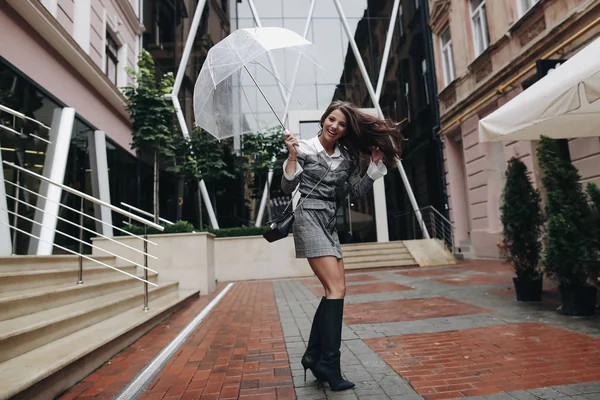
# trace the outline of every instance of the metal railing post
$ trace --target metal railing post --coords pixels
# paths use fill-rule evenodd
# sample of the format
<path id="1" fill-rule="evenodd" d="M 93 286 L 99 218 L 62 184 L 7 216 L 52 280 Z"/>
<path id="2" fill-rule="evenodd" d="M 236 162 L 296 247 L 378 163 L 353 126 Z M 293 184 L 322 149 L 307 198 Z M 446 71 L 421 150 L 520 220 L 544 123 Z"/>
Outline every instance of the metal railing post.
<path id="1" fill-rule="evenodd" d="M 17 185 L 15 189 L 15 197 L 17 200 L 15 202 L 13 224 L 15 228 L 18 226 L 18 217 L 19 203 L 18 199 L 20 199 L 20 171 L 16 170 L 16 179 Z M 17 229 L 13 229 L 13 249 L 12 251 L 13 255 L 17 255 Z"/>
<path id="2" fill-rule="evenodd" d="M 147 280 L 148 282 L 148 238 L 147 234 L 144 234 L 144 267 L 145 265 L 144 273 L 144 277 L 146 282 L 144 282 L 144 311 L 148 311 L 149 309 L 149 304 L 148 306 L 149 300 L 148 285 Z"/>
<path id="3" fill-rule="evenodd" d="M 84 220 L 83 216 L 84 210 L 84 200 L 85 199 L 81 198 L 80 206 L 79 223 L 79 278 L 77 284 L 82 286 L 83 282 L 83 259 L 82 255 L 83 249 L 83 226 Z"/>

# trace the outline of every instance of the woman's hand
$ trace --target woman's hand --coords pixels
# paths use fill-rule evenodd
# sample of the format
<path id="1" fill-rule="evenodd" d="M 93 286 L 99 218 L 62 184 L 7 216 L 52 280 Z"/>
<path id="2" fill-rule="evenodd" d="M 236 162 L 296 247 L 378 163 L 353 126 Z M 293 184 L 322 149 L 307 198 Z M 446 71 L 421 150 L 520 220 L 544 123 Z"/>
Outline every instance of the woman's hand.
<path id="1" fill-rule="evenodd" d="M 297 151 L 298 141 L 294 135 L 290 132 L 286 130 L 284 133 L 286 148 L 287 146 L 289 154 L 288 158 L 292 160 L 295 160 L 297 156 Z"/>
<path id="2" fill-rule="evenodd" d="M 374 146 L 375 147 L 371 147 L 371 158 L 374 164 L 378 164 L 383 158 L 384 154 L 383 153 L 379 148 Z"/>

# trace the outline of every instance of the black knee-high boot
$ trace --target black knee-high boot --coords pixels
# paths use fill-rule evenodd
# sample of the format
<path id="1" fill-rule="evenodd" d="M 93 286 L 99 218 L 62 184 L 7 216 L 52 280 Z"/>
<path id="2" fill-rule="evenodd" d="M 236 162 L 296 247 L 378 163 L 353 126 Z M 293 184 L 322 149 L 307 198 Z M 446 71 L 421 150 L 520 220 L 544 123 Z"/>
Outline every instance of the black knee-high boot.
<path id="1" fill-rule="evenodd" d="M 306 370 L 310 369 L 313 374 L 316 377 L 314 369 L 321 355 L 320 334 L 320 326 L 322 318 L 323 304 L 326 297 L 322 297 L 315 313 L 306 350 L 301 360 L 301 363 L 304 369 L 304 379 L 306 382 Z"/>
<path id="2" fill-rule="evenodd" d="M 343 312 L 344 304 L 344 299 L 326 299 L 324 303 L 321 328 L 321 356 L 315 368 L 316 375 L 322 380 L 328 382 L 332 391 L 340 391 L 353 388 L 355 384 L 344 379 L 341 374 L 340 361 L 340 354 Z"/>

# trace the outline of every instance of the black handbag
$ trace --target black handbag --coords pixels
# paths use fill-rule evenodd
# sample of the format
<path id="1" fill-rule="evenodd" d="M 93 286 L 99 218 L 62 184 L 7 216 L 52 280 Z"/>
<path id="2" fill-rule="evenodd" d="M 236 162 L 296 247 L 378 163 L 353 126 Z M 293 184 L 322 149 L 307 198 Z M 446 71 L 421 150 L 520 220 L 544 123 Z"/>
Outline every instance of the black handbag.
<path id="1" fill-rule="evenodd" d="M 266 240 L 271 243 L 287 237 L 292 229 L 295 218 L 294 211 L 289 209 L 293 202 L 293 195 L 292 199 L 283 212 L 268 223 L 268 230 L 262 235 Z M 331 168 L 331 163 L 330 163 L 326 172 L 324 175 L 311 190 L 308 195 L 301 200 L 297 207 L 300 207 L 304 201 L 312 193 L 325 177 Z"/>

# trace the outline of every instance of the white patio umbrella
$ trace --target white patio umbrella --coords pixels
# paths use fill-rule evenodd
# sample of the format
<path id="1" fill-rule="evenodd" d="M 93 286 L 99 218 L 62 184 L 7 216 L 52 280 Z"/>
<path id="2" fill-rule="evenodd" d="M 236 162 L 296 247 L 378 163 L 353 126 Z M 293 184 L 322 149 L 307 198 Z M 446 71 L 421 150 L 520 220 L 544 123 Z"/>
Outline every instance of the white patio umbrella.
<path id="1" fill-rule="evenodd" d="M 492 141 L 537 140 L 542 135 L 557 139 L 566 138 L 600 136 L 600 38 L 594 41 L 552 72 L 479 122 L 479 138 L 481 142 Z"/>

